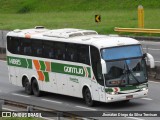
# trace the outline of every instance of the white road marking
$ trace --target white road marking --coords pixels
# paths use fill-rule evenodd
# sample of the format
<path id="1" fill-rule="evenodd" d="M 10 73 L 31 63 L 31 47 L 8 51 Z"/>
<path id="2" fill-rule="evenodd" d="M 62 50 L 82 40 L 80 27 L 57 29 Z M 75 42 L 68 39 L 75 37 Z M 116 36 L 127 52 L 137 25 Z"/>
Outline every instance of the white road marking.
<path id="1" fill-rule="evenodd" d="M 159 51 L 160 49 L 156 49 L 150 48 L 142 48 L 145 49 L 152 50 Z"/>
<path id="2" fill-rule="evenodd" d="M 31 97 L 29 96 L 20 94 L 14 93 L 12 93 L 12 95 L 24 97 Z"/>
<path id="3" fill-rule="evenodd" d="M 0 60 L 0 62 L 8 62 L 4 60 Z"/>
<path id="4" fill-rule="evenodd" d="M 125 117 L 128 118 L 136 120 L 146 120 L 144 119 L 143 119 L 135 117 Z"/>
<path id="5" fill-rule="evenodd" d="M 41 100 L 49 102 L 57 103 L 58 104 L 62 104 L 62 102 L 55 101 L 46 99 L 41 99 Z"/>
<path id="6" fill-rule="evenodd" d="M 80 108 L 90 110 L 96 111 L 98 109 L 89 108 L 81 106 L 77 106 L 75 107 Z"/>
<path id="7" fill-rule="evenodd" d="M 160 83 L 160 82 L 150 81 L 148 82 L 155 83 L 157 84 L 158 83 Z"/>
<path id="8" fill-rule="evenodd" d="M 148 100 L 152 100 L 154 99 L 148 98 L 142 98 L 141 99 Z"/>

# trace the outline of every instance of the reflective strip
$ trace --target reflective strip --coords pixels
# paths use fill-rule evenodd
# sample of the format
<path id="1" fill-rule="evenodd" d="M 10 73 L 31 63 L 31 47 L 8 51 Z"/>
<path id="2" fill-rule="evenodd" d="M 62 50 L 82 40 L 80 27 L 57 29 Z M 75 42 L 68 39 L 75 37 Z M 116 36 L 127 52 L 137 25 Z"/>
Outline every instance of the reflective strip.
<path id="1" fill-rule="evenodd" d="M 36 69 L 36 70 L 40 70 L 40 65 L 38 60 L 33 60 L 34 65 Z"/>
<path id="2" fill-rule="evenodd" d="M 46 71 L 50 72 L 51 70 L 51 63 L 46 61 L 45 60 L 46 70 Z"/>
<path id="3" fill-rule="evenodd" d="M 38 77 L 38 80 L 44 81 L 45 77 L 42 71 L 37 71 L 39 79 Z"/>

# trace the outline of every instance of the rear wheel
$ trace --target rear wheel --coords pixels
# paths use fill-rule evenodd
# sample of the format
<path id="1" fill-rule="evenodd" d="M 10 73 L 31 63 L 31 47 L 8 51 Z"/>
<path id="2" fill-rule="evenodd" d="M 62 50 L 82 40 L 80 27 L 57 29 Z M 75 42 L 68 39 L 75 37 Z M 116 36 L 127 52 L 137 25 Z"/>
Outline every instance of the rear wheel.
<path id="1" fill-rule="evenodd" d="M 28 78 L 25 78 L 25 84 L 24 82 L 25 92 L 29 95 L 33 94 L 32 88 L 30 83 L 29 82 Z"/>
<path id="2" fill-rule="evenodd" d="M 89 89 L 87 88 L 84 92 L 84 99 L 87 106 L 91 106 L 90 107 L 94 105 L 94 100 L 93 102 L 92 97 Z"/>
<path id="3" fill-rule="evenodd" d="M 38 97 L 41 96 L 41 90 L 40 92 L 38 84 L 35 78 L 32 83 L 32 86 L 33 94 Z"/>

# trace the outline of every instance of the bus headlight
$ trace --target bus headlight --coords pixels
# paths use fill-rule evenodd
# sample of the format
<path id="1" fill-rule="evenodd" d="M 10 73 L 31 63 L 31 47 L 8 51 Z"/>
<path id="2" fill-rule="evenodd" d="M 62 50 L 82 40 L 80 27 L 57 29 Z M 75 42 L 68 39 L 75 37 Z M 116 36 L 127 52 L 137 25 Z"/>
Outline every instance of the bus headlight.
<path id="1" fill-rule="evenodd" d="M 148 89 L 147 88 L 143 88 L 140 90 L 144 91 Z"/>
<path id="2" fill-rule="evenodd" d="M 108 94 L 112 95 L 119 94 L 117 92 L 108 92 Z"/>

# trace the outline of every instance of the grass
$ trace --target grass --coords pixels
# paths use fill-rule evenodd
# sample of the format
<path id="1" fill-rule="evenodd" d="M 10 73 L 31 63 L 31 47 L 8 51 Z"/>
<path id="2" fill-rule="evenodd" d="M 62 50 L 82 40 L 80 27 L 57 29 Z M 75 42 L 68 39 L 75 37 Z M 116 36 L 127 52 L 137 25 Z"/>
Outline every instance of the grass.
<path id="1" fill-rule="evenodd" d="M 160 0 L 156 0 L 152 1 L 148 0 L 132 0 L 132 4 L 130 0 L 119 0 L 63 0 L 34 0 L 30 1 L 26 0 L 20 1 L 22 0 L 0 0 L 1 4 L 0 13 L 0 29 L 11 30 L 16 29 L 20 29 L 31 28 L 35 26 L 40 25 L 53 29 L 60 28 L 73 28 L 92 29 L 97 31 L 102 34 L 114 34 L 114 27 L 137 27 L 137 7 L 140 3 L 144 6 L 145 10 L 145 28 L 160 28 L 160 15 L 159 17 L 160 6 L 159 4 Z M 101 23 L 96 23 L 94 18 L 96 14 L 101 15 Z"/>

